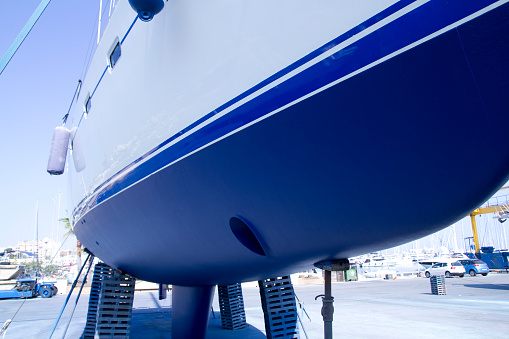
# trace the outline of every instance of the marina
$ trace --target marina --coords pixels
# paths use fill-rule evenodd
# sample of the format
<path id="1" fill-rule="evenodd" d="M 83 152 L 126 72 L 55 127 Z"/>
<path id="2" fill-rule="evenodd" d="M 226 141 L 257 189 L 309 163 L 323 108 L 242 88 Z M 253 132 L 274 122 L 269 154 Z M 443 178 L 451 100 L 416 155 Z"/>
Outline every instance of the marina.
<path id="1" fill-rule="evenodd" d="M 335 298 L 334 338 L 432 338 L 450 336 L 465 338 L 507 338 L 509 327 L 507 320 L 509 316 L 509 273 L 493 273 L 483 276 L 446 279 L 447 295 L 432 295 L 428 278 L 415 278 L 388 280 L 379 279 L 366 281 L 332 283 L 332 287 Z M 130 338 L 171 338 L 171 298 L 159 301 L 157 290 L 135 292 Z M 48 338 L 64 300 L 64 294 L 48 299 L 28 299 L 16 316 L 5 334 L 5 339 L 38 338 Z M 246 284 L 243 289 L 246 317 L 249 327 L 241 330 L 222 330 L 219 315 L 219 306 L 216 292 L 213 304 L 214 314 L 210 318 L 207 339 L 265 339 L 265 329 L 258 288 L 253 284 Z M 322 303 L 314 298 L 323 292 L 323 287 L 321 283 L 294 285 L 295 291 L 304 308 L 298 311 L 308 338 L 323 338 L 323 323 L 320 313 Z M 88 295 L 83 293 L 65 338 L 80 338 L 85 325 Z M 0 300 L 0 320 L 2 324 L 15 313 L 24 300 Z M 69 319 L 70 310 L 66 310 L 54 336 L 60 338 Z M 299 325 L 300 338 L 306 338 L 303 332 Z M 75 304 L 72 296 L 70 303 Z"/>

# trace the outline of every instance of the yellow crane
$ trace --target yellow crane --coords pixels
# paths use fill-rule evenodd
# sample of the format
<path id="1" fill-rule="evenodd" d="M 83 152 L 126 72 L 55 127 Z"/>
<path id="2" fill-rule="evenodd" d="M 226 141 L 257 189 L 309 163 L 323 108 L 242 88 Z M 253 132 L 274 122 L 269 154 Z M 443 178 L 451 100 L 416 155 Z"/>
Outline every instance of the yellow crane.
<path id="1" fill-rule="evenodd" d="M 470 215 L 472 226 L 474 240 L 475 248 L 475 253 L 480 253 L 479 238 L 478 240 L 477 227 L 475 217 L 477 215 L 492 213 L 497 213 L 501 216 L 506 215 L 509 217 L 509 204 L 502 204 L 504 205 L 491 206 L 482 208 L 478 208 L 471 212 Z M 509 187 L 502 187 L 500 190 L 509 188 Z"/>

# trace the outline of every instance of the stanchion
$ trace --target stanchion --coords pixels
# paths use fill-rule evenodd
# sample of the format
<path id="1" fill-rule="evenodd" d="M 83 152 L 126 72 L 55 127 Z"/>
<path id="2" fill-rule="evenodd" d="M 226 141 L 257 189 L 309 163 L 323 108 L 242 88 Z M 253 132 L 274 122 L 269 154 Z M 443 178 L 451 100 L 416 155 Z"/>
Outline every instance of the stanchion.
<path id="1" fill-rule="evenodd" d="M 348 259 L 339 259 L 337 260 L 329 260 L 315 263 L 315 267 L 319 268 L 324 270 L 324 294 L 316 296 L 315 301 L 318 297 L 322 297 L 322 308 L 321 313 L 323 318 L 324 324 L 324 339 L 333 339 L 333 319 L 334 307 L 333 305 L 334 299 L 331 292 L 331 271 L 347 271 L 350 267 Z"/>

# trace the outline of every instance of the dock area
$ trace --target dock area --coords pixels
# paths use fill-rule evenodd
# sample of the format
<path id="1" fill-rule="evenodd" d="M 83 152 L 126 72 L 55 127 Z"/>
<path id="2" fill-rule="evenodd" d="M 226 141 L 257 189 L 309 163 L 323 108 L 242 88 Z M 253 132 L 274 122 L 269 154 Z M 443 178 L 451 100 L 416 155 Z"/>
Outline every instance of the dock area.
<path id="1" fill-rule="evenodd" d="M 374 280 L 332 283 L 332 293 L 334 297 L 334 338 L 433 338 L 447 336 L 467 338 L 509 338 L 509 274 L 492 272 L 486 277 L 482 276 L 446 279 L 446 295 L 432 295 L 428 278 L 415 278 L 388 280 Z M 26 300 L 5 333 L 5 339 L 26 338 L 48 338 L 66 297 L 65 295 L 57 295 L 52 298 L 44 299 L 39 297 Z M 158 300 L 158 291 L 136 291 L 131 326 L 131 338 L 171 338 L 171 290 L 166 300 Z M 227 338 L 260 339 L 265 338 L 264 320 L 258 288 L 249 284 L 243 287 L 244 303 L 248 328 L 234 331 L 221 329 L 217 292 L 213 304 L 214 313 L 210 318 L 207 339 Z M 315 300 L 316 296 L 323 293 L 323 284 L 294 285 L 295 292 L 303 306 L 299 313 L 308 339 L 323 338 L 323 324 L 320 312 L 322 305 L 321 299 Z M 89 294 L 82 294 L 65 338 L 80 338 L 85 325 Z M 0 325 L 11 319 L 24 301 L 20 299 L 0 300 Z M 75 295 L 73 295 L 52 338 L 61 338 L 75 303 Z M 299 325 L 300 338 L 307 337 Z"/>

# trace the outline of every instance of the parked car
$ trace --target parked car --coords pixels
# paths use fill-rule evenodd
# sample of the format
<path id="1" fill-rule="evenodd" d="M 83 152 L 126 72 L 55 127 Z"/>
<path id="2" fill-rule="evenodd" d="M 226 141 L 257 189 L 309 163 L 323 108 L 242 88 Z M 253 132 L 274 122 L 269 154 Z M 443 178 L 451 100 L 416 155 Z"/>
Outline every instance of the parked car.
<path id="1" fill-rule="evenodd" d="M 437 263 L 432 266 L 425 271 L 425 276 L 428 278 L 433 275 L 445 275 L 445 277 L 449 277 L 456 276 L 463 277 L 465 273 L 465 269 L 461 263 L 457 261 L 447 261 L 445 262 Z"/>
<path id="2" fill-rule="evenodd" d="M 465 270 L 465 272 L 470 274 L 472 276 L 476 276 L 477 274 L 481 274 L 486 277 L 489 272 L 489 268 L 488 265 L 484 262 L 478 259 L 463 259 L 458 261 L 464 266 Z"/>
<path id="3" fill-rule="evenodd" d="M 429 268 L 435 264 L 437 263 L 437 261 L 429 260 L 421 260 L 423 261 L 419 261 L 419 264 L 424 267 L 425 270 Z"/>

